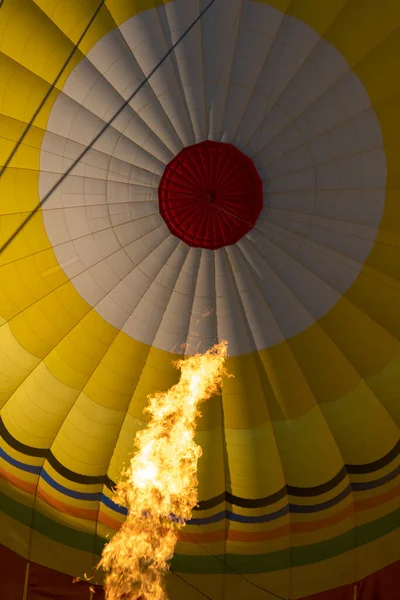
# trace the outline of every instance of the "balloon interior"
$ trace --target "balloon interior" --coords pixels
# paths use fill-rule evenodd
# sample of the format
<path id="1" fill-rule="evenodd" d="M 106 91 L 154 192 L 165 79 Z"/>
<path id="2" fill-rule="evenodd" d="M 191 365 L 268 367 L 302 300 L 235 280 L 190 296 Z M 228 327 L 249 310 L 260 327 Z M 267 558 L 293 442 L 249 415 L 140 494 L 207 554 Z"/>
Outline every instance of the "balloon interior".
<path id="1" fill-rule="evenodd" d="M 399 494 L 400 394 L 400 0 L 0 0 L 0 600 L 104 600 L 104 583 L 109 600 L 268 600 L 400 600 Z M 218 396 L 201 404 L 218 389 Z"/>
<path id="2" fill-rule="evenodd" d="M 128 508 L 128 516 L 119 531 L 105 547 L 99 565 L 106 573 L 105 583 L 106 599 L 111 600 L 139 599 L 148 600 L 166 600 L 164 577 L 168 569 L 168 561 L 172 558 L 179 531 L 190 517 L 193 508 L 197 503 L 197 463 L 202 453 L 200 446 L 195 442 L 196 421 L 199 416 L 199 404 L 218 391 L 225 372 L 224 363 L 227 352 L 227 343 L 223 341 L 202 355 L 196 355 L 179 361 L 175 364 L 181 371 L 180 381 L 166 392 L 158 393 L 150 398 L 145 411 L 151 417 L 147 427 L 136 434 L 135 443 L 136 451 L 116 490 L 115 501 Z"/>

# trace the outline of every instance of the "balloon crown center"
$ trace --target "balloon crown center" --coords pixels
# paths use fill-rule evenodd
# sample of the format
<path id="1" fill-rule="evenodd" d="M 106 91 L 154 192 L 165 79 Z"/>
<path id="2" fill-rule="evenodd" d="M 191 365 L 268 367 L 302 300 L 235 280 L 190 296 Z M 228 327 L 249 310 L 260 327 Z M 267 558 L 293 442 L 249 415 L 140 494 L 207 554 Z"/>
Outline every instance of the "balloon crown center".
<path id="1" fill-rule="evenodd" d="M 207 140 L 202 142 L 183 148 L 165 168 L 158 190 L 160 213 L 171 233 L 192 247 L 198 247 L 213 250 L 235 244 L 252 229 L 258 218 L 263 206 L 263 187 L 261 179 L 251 159 L 232 144 Z"/>
<path id="2" fill-rule="evenodd" d="M 215 203 L 217 198 L 217 194 L 215 190 L 211 190 L 207 192 L 207 197 L 208 201 L 210 204 L 214 204 Z"/>

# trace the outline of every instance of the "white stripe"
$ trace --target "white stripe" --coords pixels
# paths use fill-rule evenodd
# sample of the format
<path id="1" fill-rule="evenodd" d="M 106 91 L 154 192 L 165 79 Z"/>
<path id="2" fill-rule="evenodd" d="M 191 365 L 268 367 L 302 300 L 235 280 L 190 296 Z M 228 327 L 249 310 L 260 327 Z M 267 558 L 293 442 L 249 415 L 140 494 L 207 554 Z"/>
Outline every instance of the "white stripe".
<path id="1" fill-rule="evenodd" d="M 230 355 L 272 346 L 299 333 L 328 312 L 354 282 L 372 248 L 383 211 L 386 180 L 386 165 L 381 130 L 365 89 L 339 52 L 307 25 L 263 3 L 239 0 L 219 0 L 142 90 L 44 207 L 45 226 L 60 264 L 81 295 L 110 323 L 143 342 L 171 352 L 187 344 L 186 352 L 193 353 L 222 338 L 228 339 Z M 176 0 L 166 5 L 140 13 L 100 40 L 70 75 L 52 110 L 41 153 L 40 195 L 44 194 L 89 141 L 198 14 L 204 0 Z M 213 251 L 188 247 L 171 234 L 158 211 L 158 185 L 165 165 L 185 146 L 206 139 L 231 142 L 252 158 L 264 183 L 264 208 L 254 228 L 235 246 Z"/>

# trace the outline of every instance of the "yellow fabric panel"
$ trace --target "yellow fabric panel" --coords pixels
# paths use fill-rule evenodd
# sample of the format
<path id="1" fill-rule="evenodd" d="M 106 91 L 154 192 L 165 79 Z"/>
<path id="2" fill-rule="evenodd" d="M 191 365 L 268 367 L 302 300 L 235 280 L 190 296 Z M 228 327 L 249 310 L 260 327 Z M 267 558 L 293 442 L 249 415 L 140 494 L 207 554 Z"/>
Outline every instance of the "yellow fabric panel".
<path id="1" fill-rule="evenodd" d="M 100 363 L 117 335 L 118 330 L 104 320 L 98 314 L 93 308 L 69 331 L 63 342 L 63 354 L 68 357 L 67 364 L 86 376 L 90 376 Z"/>
<path id="2" fill-rule="evenodd" d="M 253 1 L 264 3 L 269 5 L 284 13 L 288 13 L 291 14 L 291 10 L 293 10 L 293 8 L 294 0 L 255 0 Z"/>
<path id="3" fill-rule="evenodd" d="M 311 410 L 315 405 L 315 398 L 306 379 L 304 374 L 301 369 L 296 356 L 289 345 L 286 341 L 273 347 L 260 352 L 259 356 L 264 369 L 260 369 L 263 385 L 264 392 L 267 399 L 269 415 L 271 420 L 278 420 L 295 417 Z M 270 393 L 268 389 L 268 382 L 272 388 Z"/>
<path id="4" fill-rule="evenodd" d="M 69 40 L 75 45 L 100 4 L 100 0 L 87 0 L 83 2 L 80 0 L 68 0 L 68 10 L 66 10 L 65 3 L 61 0 L 33 0 L 42 14 L 44 13 L 57 29 L 59 38 Z M 87 54 L 92 46 L 102 37 L 108 33 L 111 29 L 115 28 L 115 23 L 104 5 L 100 10 L 81 43 L 79 49 L 83 55 Z"/>
<path id="5" fill-rule="evenodd" d="M 397 552 L 393 550 L 400 548 L 400 528 L 396 528 L 398 529 L 378 539 L 371 543 L 365 544 L 357 548 L 357 575 L 358 579 L 364 578 L 394 562 L 398 556 Z"/>
<path id="6" fill-rule="evenodd" d="M 31 199 L 37 194 L 29 193 L 29 185 L 37 185 L 37 172 L 39 168 L 38 155 L 43 138 L 44 130 L 32 125 L 12 162 L 12 165 L 3 172 L 0 181 L 0 187 L 1 197 L 7 197 L 7 203 L 2 203 L 2 214 L 12 213 L 17 210 L 22 212 L 31 210 L 35 206 Z M 3 164 L 11 153 L 26 127 L 26 123 L 1 113 L 0 120 L 1 143 L 0 148 L 0 163 Z"/>
<path id="7" fill-rule="evenodd" d="M 395 445 L 398 440 L 398 428 L 385 409 L 363 380 L 353 391 L 334 402 L 321 404 L 320 408 L 345 463 L 350 464 L 363 464 L 375 461 L 388 453 Z M 366 444 L 366 440 L 371 440 L 370 444 Z"/>
<path id="8" fill-rule="evenodd" d="M 24 482 L 24 484 L 30 485 L 34 490 L 37 480 L 37 475 L 24 471 L 22 471 L 18 468 L 8 463 L 0 456 L 0 468 L 3 468 L 10 477 L 15 478 Z M 8 485 L 12 488 L 12 483 Z M 34 497 L 32 494 L 31 496 L 32 500 Z M 27 493 L 23 491 L 23 495 Z M 26 502 L 27 504 L 30 502 Z M 0 476 L 1 479 L 1 473 Z"/>
<path id="9" fill-rule="evenodd" d="M 23 505 L 30 508 L 33 508 L 35 504 L 35 497 L 31 493 L 18 488 L 9 482 L 5 480 L 0 478 L 0 490 L 10 498 Z"/>
<path id="10" fill-rule="evenodd" d="M 118 410 L 127 410 L 131 401 L 133 393 L 139 379 L 149 348 L 139 342 L 134 341 L 121 331 L 112 342 L 98 367 L 92 375 L 85 388 L 85 393 L 100 405 Z"/>
<path id="11" fill-rule="evenodd" d="M 323 591 L 327 589 L 343 586 L 356 580 L 355 573 L 355 569 L 356 551 L 352 550 L 333 558 L 310 565 L 292 568 L 290 572 L 290 594 L 288 597 L 295 599 Z"/>
<path id="12" fill-rule="evenodd" d="M 378 503 L 378 497 L 387 494 L 391 496 L 385 502 L 381 502 L 372 507 L 364 505 L 362 510 L 358 510 L 355 514 L 355 520 L 357 525 L 362 525 L 370 523 L 395 511 L 399 508 L 400 490 L 399 481 L 396 479 L 387 483 L 374 490 L 362 491 L 357 492 L 356 498 L 358 502 L 369 501 L 376 498 Z"/>
<path id="13" fill-rule="evenodd" d="M 66 496 L 52 487 L 45 481 L 45 480 L 40 479 L 38 487 L 38 492 L 36 508 L 40 514 L 48 517 L 53 521 L 60 523 L 77 531 L 85 532 L 94 535 L 96 532 L 96 527 L 97 523 L 95 519 L 73 517 L 72 512 L 65 512 L 57 507 L 59 503 L 67 506 L 71 511 L 80 509 L 92 511 L 96 515 L 99 508 L 99 502 L 95 501 L 83 500 Z M 52 498 L 49 503 L 38 496 L 43 493 Z M 56 508 L 50 505 L 52 500 L 56 503 Z"/>
<path id="14" fill-rule="evenodd" d="M 395 277 L 381 271 L 383 269 L 387 270 L 387 267 L 395 267 L 395 264 L 391 264 L 391 260 L 386 261 L 384 257 L 387 250 L 390 258 L 394 258 L 395 253 L 390 257 L 392 250 L 398 251 L 385 241 L 380 246 L 380 250 L 373 255 L 378 260 L 377 267 L 382 269 L 380 271 L 375 267 L 371 265 L 371 254 L 369 257 L 369 264 L 364 264 L 363 269 L 363 274 L 379 283 L 385 287 L 391 288 L 395 292 L 400 292 L 400 278 L 395 280 Z M 384 235 L 392 235 L 394 232 L 397 236 L 397 243 L 400 243 L 400 235 L 396 232 L 384 231 L 381 229 L 378 231 Z M 388 195 L 392 194 L 389 190 Z"/>
<path id="15" fill-rule="evenodd" d="M 0 407 L 2 407 L 9 397 L 18 386 L 40 362 L 39 358 L 27 351 L 16 339 L 10 327 L 7 323 L 0 326 Z"/>
<path id="16" fill-rule="evenodd" d="M 10 3 L 6 2 L 2 8 L 2 26 L 0 30 L 0 38 L 2 42 L 0 50 L 28 71 L 37 75 L 50 83 L 54 81 L 60 69 L 60 65 L 64 64 L 73 47 L 70 41 L 62 34 L 53 20 L 46 18 L 44 14 L 32 0 L 14 0 Z M 77 52 L 66 71 L 58 83 L 58 87 L 62 87 L 70 71 L 82 58 L 82 54 Z M 36 104 L 31 102 L 31 114 L 33 114 Z M 67 19 L 67 14 L 74 14 L 64 10 L 64 19 Z"/>
<path id="17" fill-rule="evenodd" d="M 96 521 L 75 517 L 71 515 L 52 507 L 38 496 L 37 495 L 36 500 L 35 508 L 38 513 L 47 517 L 54 522 L 59 523 L 75 530 L 76 531 L 86 531 L 95 534 L 96 530 Z M 52 489 L 52 496 L 54 497 L 59 493 Z M 41 479 L 41 487 L 48 486 Z M 76 550 L 75 548 L 69 553 L 73 554 Z M 97 508 L 94 504 L 89 508 Z"/>
<path id="18" fill-rule="evenodd" d="M 289 501 L 297 505 L 306 506 L 322 504 L 336 498 L 342 493 L 343 493 L 353 479 L 353 474 L 344 477 L 342 481 L 327 491 L 319 493 L 317 496 L 297 496 L 289 495 Z M 310 514 L 306 513 L 293 513 L 292 517 L 293 521 L 300 522 L 308 521 L 313 518 L 322 518 L 329 517 L 335 514 L 341 509 L 341 505 L 336 504 L 328 508 L 326 508 L 320 513 L 314 513 L 310 518 Z M 369 473 L 367 476 L 363 475 L 363 481 L 371 479 Z M 330 480 L 326 479 L 323 483 Z"/>
<path id="19" fill-rule="evenodd" d="M 247 543 L 231 540 L 227 540 L 226 545 L 226 552 L 230 554 L 253 555 L 271 552 L 271 541 L 264 541 Z M 289 534 L 278 537 L 273 540 L 273 551 L 284 551 L 291 546 L 293 537 Z M 286 517 L 281 520 L 283 526 L 289 521 Z M 213 554 L 216 554 L 215 549 L 213 549 Z M 232 529 L 232 524 L 229 525 Z"/>
<path id="20" fill-rule="evenodd" d="M 400 293 L 396 290 L 388 286 L 382 286 L 374 279 L 361 272 L 356 284 L 347 292 L 347 296 L 355 305 L 362 305 L 364 310 L 367 314 L 400 341 L 400 320 L 398 314 L 398 305 L 400 301 Z"/>
<path id="21" fill-rule="evenodd" d="M 379 372 L 369 376 L 365 380 L 368 385 L 394 420 L 398 427 L 400 427 L 400 404 L 399 400 L 400 378 L 400 354 L 397 354 L 392 362 L 385 367 Z"/>
<path id="22" fill-rule="evenodd" d="M 11 262 L 36 253 L 41 252 L 51 247 L 44 228 L 44 224 L 40 213 L 36 213 L 16 238 L 9 245 L 3 252 L 3 265 Z M 4 215 L 0 216 L 0 231 L 2 231 L 2 243 L 11 238 L 25 219 L 27 214 L 14 213 L 11 215 Z"/>
<path id="23" fill-rule="evenodd" d="M 370 54 L 374 48 L 384 46 L 386 40 L 397 28 L 399 20 L 400 8 L 398 0 L 385 0 L 384 7 L 378 2 L 364 2 L 360 0 L 348 0 L 325 35 L 326 39 L 338 49 L 353 69 L 359 75 L 356 65 L 364 59 L 366 65 L 368 60 L 371 69 Z M 320 3 L 315 0 L 314 5 L 316 11 Z M 379 69 L 381 70 L 385 62 L 379 62 Z M 369 92 L 369 85 L 364 82 Z M 392 75 L 396 72 L 391 70 Z"/>
<path id="24" fill-rule="evenodd" d="M 53 349 L 55 345 L 61 341 L 76 324 L 76 319 L 75 315 L 70 313 L 66 306 L 62 301 L 62 288 L 47 296 L 28 307 L 23 313 L 18 315 L 10 322 L 10 326 L 14 335 L 27 350 L 38 357 L 43 358 Z M 78 349 L 77 344 L 71 344 Z M 71 361 L 75 358 L 71 357 Z"/>
<path id="25" fill-rule="evenodd" d="M 363 83 L 367 89 L 372 102 L 373 106 L 400 93 L 400 76 L 398 70 L 398 58 L 400 50 L 400 36 L 398 30 L 398 25 L 400 14 L 400 7 L 397 0 L 386 0 L 386 5 L 391 3 L 394 15 L 389 14 L 391 9 L 383 11 L 379 5 L 371 2 L 370 5 L 374 11 L 375 22 L 369 33 L 376 32 L 381 35 L 380 44 L 371 51 L 353 70 Z M 386 35 L 379 31 L 382 18 L 386 20 L 385 25 Z M 381 18 L 377 18 L 378 13 Z M 363 10 L 361 14 L 365 14 Z"/>
<path id="26" fill-rule="evenodd" d="M 101 475 L 107 472 L 108 465 L 115 445 L 124 416 L 123 412 L 105 408 L 94 402 L 83 393 L 81 393 L 66 417 L 53 443 L 52 450 L 59 461 L 70 470 L 87 475 Z"/>
<path id="27" fill-rule="evenodd" d="M 316 407 L 298 419 L 274 422 L 273 427 L 283 471 L 287 483 L 293 486 L 310 487 L 318 485 L 334 477 L 339 471 L 343 465 L 343 458 L 341 454 L 339 445 L 333 436 L 324 415 L 321 411 L 320 407 Z"/>
<path id="28" fill-rule="evenodd" d="M 54 349 L 45 359 L 46 364 L 55 377 L 61 381 L 66 385 L 79 390 L 83 389 L 102 359 L 107 350 L 107 340 L 100 338 L 99 333 L 103 325 L 103 332 L 110 332 L 110 338 L 113 334 L 112 327 L 104 321 L 92 310 L 77 326 L 76 331 L 71 331 Z M 99 330 L 94 329 L 86 322 L 90 320 L 93 322 L 90 324 L 95 326 L 97 321 L 100 326 Z"/>
<path id="29" fill-rule="evenodd" d="M 319 0 L 302 0 L 300 1 L 294 1 L 291 15 L 296 18 L 307 23 L 322 36 L 328 31 L 330 26 L 334 23 L 349 0 L 325 0 L 322 2 Z"/>
<path id="30" fill-rule="evenodd" d="M 299 365 L 318 403 L 329 402 L 345 394 L 359 383 L 360 377 L 341 350 L 327 334 L 319 323 L 315 323 L 299 335 L 289 339 L 288 343 L 297 359 Z M 336 325 L 340 328 L 340 320 L 334 317 L 335 306 L 329 316 Z M 340 378 L 336 374 L 340 372 Z"/>
<path id="31" fill-rule="evenodd" d="M 34 112 L 48 92 L 49 84 L 45 81 L 4 54 L 0 54 L 0 97 L 2 109 L 2 114 L 25 123 L 29 122 Z M 50 112 L 53 104 L 58 94 L 58 90 L 53 90 L 43 108 L 40 112 L 35 120 L 35 126 L 41 129 L 45 130 Z M 19 151 L 16 156 L 10 164 L 10 166 L 20 165 L 25 166 L 29 163 L 37 169 L 39 168 L 39 152 L 31 154 L 29 162 L 25 159 L 23 163 L 14 162 L 18 157 Z M 28 153 L 31 151 L 27 150 L 24 152 Z M 2 8 L 6 8 L 4 4 Z"/>
<path id="32" fill-rule="evenodd" d="M 382 478 L 392 473 L 397 465 L 400 464 L 400 457 L 398 456 L 393 459 L 387 464 L 381 468 L 368 473 L 351 473 L 351 479 L 353 483 L 375 480 Z M 390 481 L 378 487 L 377 490 L 385 491 L 385 486 L 389 485 Z M 365 492 L 357 491 L 360 494 Z"/>
<path id="33" fill-rule="evenodd" d="M 397 190 L 387 190 L 387 196 L 386 209 L 382 221 L 381 229 L 379 230 L 376 243 L 368 259 L 368 263 L 364 265 L 363 272 L 367 275 L 371 274 L 369 267 L 373 267 L 374 271 L 372 278 L 379 281 L 386 275 L 387 280 L 384 282 L 394 298 L 399 290 L 399 283 L 400 279 L 398 267 L 400 260 L 400 192 Z M 391 185 L 400 187 L 400 162 L 397 162 L 397 171 L 391 170 L 392 178 Z M 390 154 L 392 162 L 400 161 L 400 150 Z M 375 272 L 381 270 L 380 276 L 376 277 Z M 397 118 L 400 120 L 400 110 Z M 397 178 L 397 182 L 392 180 Z"/>
<path id="34" fill-rule="evenodd" d="M 70 575 L 75 578 L 78 574 L 83 579 L 85 572 L 88 576 L 92 575 L 92 570 L 98 559 L 93 553 L 86 552 L 75 549 L 70 549 L 66 552 L 65 546 L 41 534 L 34 530 L 31 530 L 31 536 L 29 556 L 29 560 L 46 566 L 53 569 Z M 101 579 L 98 573 L 93 573 L 96 576 L 92 583 L 101 583 Z"/>
<path id="35" fill-rule="evenodd" d="M 95 493 L 103 491 L 103 484 L 99 483 L 94 484 L 80 483 L 65 478 L 55 470 L 51 464 L 46 460 L 44 464 L 44 467 L 49 476 L 61 485 L 70 489 L 79 492 L 88 493 Z M 67 504 L 69 500 L 65 494 L 59 497 L 62 498 L 62 501 Z M 48 488 L 50 491 L 50 495 L 52 495 L 51 489 L 52 490 L 55 488 Z M 114 515 L 118 515 L 115 512 Z"/>
<path id="36" fill-rule="evenodd" d="M 43 277 L 48 267 L 57 264 L 53 249 L 48 249 L 43 252 L 26 257 L 20 260 L 7 264 L 0 268 L 0 304 L 3 315 L 9 320 L 33 304 L 38 300 L 47 296 L 50 292 L 68 281 L 64 273 L 60 270 L 57 274 L 50 277 Z"/>
<path id="37" fill-rule="evenodd" d="M 138 419 L 127 413 L 125 416 L 110 462 L 108 469 L 108 476 L 114 481 L 118 481 L 121 475 L 121 472 L 128 466 L 129 458 L 134 450 L 133 445 L 135 436 L 137 431 L 145 426 L 144 421 Z"/>
<path id="38" fill-rule="evenodd" d="M 143 410 L 147 404 L 147 397 L 159 391 L 165 391 L 178 382 L 179 378 L 179 371 L 172 366 L 172 361 L 179 358 L 169 353 L 151 346 L 148 353 L 145 363 L 128 412 L 133 416 L 140 419 L 149 418 L 143 416 Z"/>
<path id="39" fill-rule="evenodd" d="M 226 542 L 225 539 L 221 539 L 221 540 L 213 542 L 203 542 L 199 543 L 191 542 L 178 542 L 176 545 L 176 553 L 182 554 L 189 555 L 193 557 L 202 556 L 212 555 L 213 556 L 217 555 L 219 556 L 224 555 L 227 550 Z M 227 521 L 225 521 L 220 524 L 224 527 L 224 531 L 227 526 Z"/>
<path id="40" fill-rule="evenodd" d="M 361 377 L 378 372 L 391 361 L 394 355 L 400 351 L 400 343 L 391 333 L 392 327 L 385 328 L 378 319 L 374 320 L 372 315 L 375 311 L 371 307 L 390 299 L 384 296 L 387 287 L 372 280 L 370 288 L 376 293 L 370 299 L 359 293 L 350 291 L 347 296 L 339 301 L 332 311 L 318 321 L 329 337 Z M 363 280 L 371 281 L 369 276 L 361 275 L 359 285 Z M 349 296 L 354 303 L 348 301 Z M 400 301 L 400 290 L 398 293 Z"/>
<path id="41" fill-rule="evenodd" d="M 2 544 L 26 559 L 28 556 L 30 529 L 18 521 L 10 517 L 1 511 L 0 512 L 0 529 L 2 533 Z M 2 482 L 0 479 L 0 490 L 2 487 Z"/>
<path id="42" fill-rule="evenodd" d="M 355 524 L 355 518 L 354 513 L 352 513 L 330 525 L 325 524 L 318 529 L 293 533 L 291 536 L 291 543 L 292 547 L 301 547 L 318 543 L 323 542 L 327 540 L 346 533 L 352 530 Z M 312 515 L 308 515 L 308 521 L 311 522 L 311 526 L 318 524 L 318 521 L 327 517 L 326 511 L 320 511 L 322 512 Z M 336 507 L 336 514 L 352 505 L 351 495 L 338 505 Z"/>
<path id="43" fill-rule="evenodd" d="M 49 447 L 76 399 L 76 394 L 63 384 L 58 381 L 48 370 L 45 363 L 41 362 L 37 366 L 16 390 L 9 399 L 2 412 L 2 417 L 10 433 L 23 443 L 36 447 L 45 448 Z"/>
<path id="44" fill-rule="evenodd" d="M 229 474 L 231 479 L 232 493 L 241 497 L 252 498 L 264 497 L 276 492 L 285 485 L 285 479 L 279 454 L 278 441 L 275 435 L 275 431 L 270 422 L 266 422 L 256 428 L 250 429 L 236 429 L 226 428 L 225 431 L 227 460 L 229 465 Z"/>
<path id="45" fill-rule="evenodd" d="M 34 456 L 30 456 L 20 452 L 12 447 L 2 438 L 2 448 L 7 455 L 16 460 L 25 463 L 23 464 L 39 467 L 43 464 L 43 458 Z M 23 479 L 24 477 L 24 471 L 19 470 L 18 478 Z"/>
<path id="46" fill-rule="evenodd" d="M 105 4 L 117 26 L 121 25 L 125 21 L 133 15 L 145 10 L 165 5 L 173 0 L 106 0 Z"/>
<path id="47" fill-rule="evenodd" d="M 388 98 L 376 105 L 375 110 L 380 122 L 382 130 L 386 153 L 386 158 L 388 171 L 387 176 L 387 197 L 385 210 L 377 240 L 380 241 L 381 230 L 388 231 L 398 231 L 400 223 L 400 210 L 398 200 L 399 195 L 400 173 L 398 138 L 400 130 L 399 115 L 400 117 L 400 90 L 396 89 L 388 93 Z M 391 78 L 392 85 L 397 84 L 394 73 Z M 399 240 L 397 235 L 392 241 L 399 245 Z"/>
<path id="48" fill-rule="evenodd" d="M 225 450 L 224 433 L 220 426 L 206 431 L 198 431 L 196 437 L 196 442 L 201 446 L 203 453 L 198 464 L 198 474 L 199 480 L 198 497 L 203 499 L 215 497 L 224 492 L 228 485 L 227 476 L 225 472 Z"/>
<path id="49" fill-rule="evenodd" d="M 200 415 L 196 428 L 198 432 L 214 430 L 214 429 L 223 427 L 223 417 L 222 399 L 220 394 L 217 394 L 210 399 L 200 405 Z"/>
<path id="50" fill-rule="evenodd" d="M 238 428 L 247 429 L 266 421 L 269 417 L 265 394 L 271 393 L 271 387 L 264 391 L 261 384 L 257 362 L 255 355 L 250 354 L 240 356 L 230 357 L 226 362 L 227 371 L 234 376 L 228 379 L 224 379 L 222 387 L 222 391 L 224 418 L 224 425 L 226 429 Z M 243 398 L 247 398 L 248 402 L 243 402 Z"/>

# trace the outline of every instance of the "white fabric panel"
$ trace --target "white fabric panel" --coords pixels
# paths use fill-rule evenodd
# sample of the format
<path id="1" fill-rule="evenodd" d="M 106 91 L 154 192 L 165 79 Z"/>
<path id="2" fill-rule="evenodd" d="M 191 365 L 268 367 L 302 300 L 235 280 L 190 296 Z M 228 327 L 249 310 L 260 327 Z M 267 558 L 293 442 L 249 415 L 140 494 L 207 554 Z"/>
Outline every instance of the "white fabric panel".
<path id="1" fill-rule="evenodd" d="M 196 285 L 193 302 L 187 342 L 188 345 L 187 352 L 191 354 L 197 351 L 205 351 L 218 341 L 216 307 L 216 283 L 215 272 L 214 251 L 202 249 L 200 253 L 200 260 L 197 274 Z"/>
<path id="2" fill-rule="evenodd" d="M 204 77 L 202 55 L 202 48 L 201 27 L 196 27 L 191 33 L 182 40 L 171 57 L 182 91 L 194 137 L 194 142 L 198 143 L 207 138 Z M 165 37 L 169 47 L 175 44 L 198 15 L 198 5 L 194 2 L 187 2 L 183 3 L 167 3 L 160 12 L 160 17 Z"/>
<path id="3" fill-rule="evenodd" d="M 267 347 L 298 334 L 329 311 L 357 278 L 373 246 L 384 207 L 386 164 L 379 123 L 363 85 L 337 50 L 307 25 L 265 4 L 248 0 L 218 0 L 132 101 L 43 206 L 45 226 L 60 265 L 84 299 L 92 305 L 102 317 L 134 338 L 167 351 L 203 352 L 219 339 L 227 339 L 231 356 Z M 64 172 L 196 17 L 209 0 L 177 0 L 139 14 L 102 38 L 72 72 L 51 112 L 41 151 L 40 194 L 43 198 Z M 189 247 L 171 234 L 158 209 L 158 186 L 166 164 L 185 146 L 207 139 L 232 143 L 253 159 L 264 186 L 264 207 L 254 229 L 235 245 L 214 251 Z"/>
<path id="4" fill-rule="evenodd" d="M 226 0 L 222 2 L 215 2 L 203 18 L 202 27 L 204 83 L 206 98 L 206 116 L 208 123 L 208 139 L 216 141 L 225 141 L 224 136 L 223 124 L 226 102 L 230 80 L 230 76 L 235 54 L 235 45 L 238 34 L 238 29 L 243 6 L 243 0 L 229 0 L 229 9 Z M 202 0 L 201 5 L 203 9 L 206 4 L 206 0 Z"/>
<path id="5" fill-rule="evenodd" d="M 255 345 L 249 325 L 245 317 L 244 307 L 237 288 L 234 276 L 234 267 L 229 258 L 226 248 L 222 248 L 214 251 L 215 260 L 216 302 L 217 328 L 218 339 L 229 341 L 229 350 L 233 355 L 241 353 L 251 352 L 255 349 Z"/>
<path id="6" fill-rule="evenodd" d="M 168 51 L 168 45 L 163 30 L 159 10 L 141 12 L 135 17 L 124 23 L 120 29 L 143 74 L 148 75 Z M 194 143 L 193 135 L 181 87 L 176 75 L 171 57 L 169 57 L 163 64 L 162 68 L 156 71 L 148 82 L 178 136 L 183 146 Z"/>

